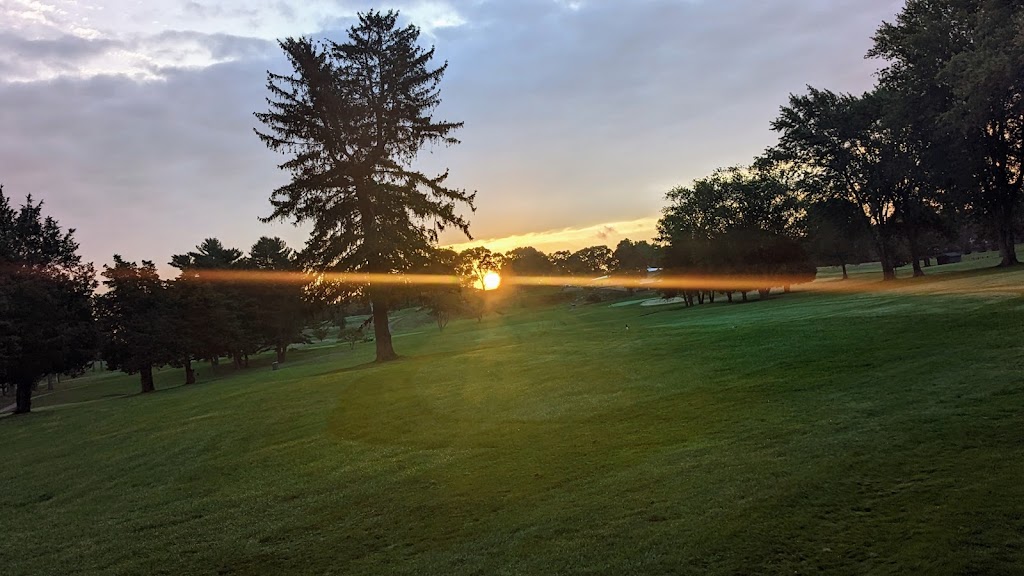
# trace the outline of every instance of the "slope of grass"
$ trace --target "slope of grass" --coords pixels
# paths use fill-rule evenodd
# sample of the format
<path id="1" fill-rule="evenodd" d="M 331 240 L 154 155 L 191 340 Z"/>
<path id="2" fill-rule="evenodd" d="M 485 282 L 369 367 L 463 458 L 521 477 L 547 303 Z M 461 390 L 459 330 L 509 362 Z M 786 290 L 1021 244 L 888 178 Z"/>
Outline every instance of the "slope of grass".
<path id="1" fill-rule="evenodd" d="M 931 283 L 976 281 L 995 288 L 980 296 L 888 292 L 850 295 L 796 294 L 763 302 L 689 309 L 598 305 L 491 316 L 483 322 L 455 322 L 442 334 L 427 330 L 395 340 L 404 359 L 386 366 L 371 365 L 372 344 L 300 350 L 279 372 L 262 366 L 188 387 L 54 406 L 29 416 L 1 418 L 0 562 L 5 574 L 580 574 L 737 573 L 1016 574 L 1024 570 L 1024 302 L 1021 271 L 927 279 Z M 134 389 L 135 379 L 106 375 L 90 385 Z M 168 387 L 178 375 L 165 372 Z"/>

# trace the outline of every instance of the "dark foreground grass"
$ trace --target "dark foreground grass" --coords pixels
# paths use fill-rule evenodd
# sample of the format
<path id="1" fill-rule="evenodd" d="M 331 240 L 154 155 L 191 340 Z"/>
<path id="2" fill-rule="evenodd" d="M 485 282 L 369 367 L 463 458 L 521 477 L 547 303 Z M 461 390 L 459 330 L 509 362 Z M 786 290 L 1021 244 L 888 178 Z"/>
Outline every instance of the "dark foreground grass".
<path id="1" fill-rule="evenodd" d="M 1018 574 L 1024 571 L 1024 303 L 1019 272 L 983 274 L 979 282 L 1007 287 L 983 297 L 894 294 L 827 295 L 793 294 L 776 300 L 686 310 L 603 305 L 509 314 L 398 338 L 403 360 L 387 366 L 368 365 L 371 347 L 328 347 L 296 354 L 292 364 L 275 373 L 264 367 L 199 385 L 44 408 L 32 416 L 0 419 L 0 572 L 7 574 L 665 574 L 669 573 L 846 574 Z M 114 378 L 95 384 L 128 386 L 135 381 Z"/>

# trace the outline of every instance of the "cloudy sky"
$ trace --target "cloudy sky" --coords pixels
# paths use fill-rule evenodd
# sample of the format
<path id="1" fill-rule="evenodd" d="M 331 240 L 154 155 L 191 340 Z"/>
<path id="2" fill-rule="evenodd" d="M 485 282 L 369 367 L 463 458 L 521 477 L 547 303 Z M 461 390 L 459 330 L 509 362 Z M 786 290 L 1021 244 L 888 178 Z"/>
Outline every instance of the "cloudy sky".
<path id="1" fill-rule="evenodd" d="M 900 0 L 405 0 L 377 3 L 357 0 L 0 0 L 0 179 L 8 195 L 40 197 L 65 226 L 75 227 L 85 256 L 99 265 L 115 254 L 163 263 L 212 235 L 245 249 L 263 234 L 280 235 L 298 248 L 305 241 L 303 231 L 288 224 L 263 225 L 256 219 L 269 213 L 269 193 L 284 181 L 275 157 L 253 135 L 253 112 L 264 108 L 266 70 L 286 72 L 275 38 L 293 35 L 323 35 L 340 39 L 357 11 L 373 7 L 399 9 L 450 64 L 438 116 L 466 122 L 459 147 L 433 151 L 422 160 L 425 167 L 450 167 L 453 184 L 478 191 L 478 210 L 471 220 L 474 237 L 501 251 L 524 243 L 551 250 L 650 237 L 666 191 L 727 165 L 744 163 L 775 141 L 768 125 L 788 96 L 810 84 L 842 91 L 868 90 L 879 63 L 863 60 L 875 28 L 900 10 Z M 466 240 L 450 234 L 447 244 Z"/>

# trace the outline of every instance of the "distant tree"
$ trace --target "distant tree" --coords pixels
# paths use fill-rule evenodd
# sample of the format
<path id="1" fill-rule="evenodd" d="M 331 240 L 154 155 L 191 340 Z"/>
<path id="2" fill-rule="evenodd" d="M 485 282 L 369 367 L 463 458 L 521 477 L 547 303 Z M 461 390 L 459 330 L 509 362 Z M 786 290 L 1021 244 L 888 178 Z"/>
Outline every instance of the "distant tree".
<path id="1" fill-rule="evenodd" d="M 827 198 L 808 203 L 806 220 L 808 229 L 807 242 L 812 255 L 824 265 L 841 266 L 843 280 L 848 278 L 847 266 L 868 261 L 872 258 L 871 247 L 870 225 L 860 207 L 844 198 Z"/>
<path id="2" fill-rule="evenodd" d="M 714 288 L 709 282 L 703 285 L 698 280 L 715 276 L 722 276 L 732 272 L 722 241 L 731 224 L 728 213 L 724 208 L 727 203 L 728 190 L 719 171 L 709 177 L 695 181 L 691 187 L 680 186 L 672 189 L 666 195 L 669 205 L 662 210 L 662 217 L 657 224 L 658 234 L 657 242 L 661 245 L 661 265 L 669 276 L 689 278 L 696 283 L 686 289 L 670 289 L 665 296 L 677 296 L 681 294 L 689 305 L 695 292 L 698 299 L 701 293 L 708 292 L 713 298 Z"/>
<path id="3" fill-rule="evenodd" d="M 141 265 L 124 260 L 120 255 L 115 255 L 113 267 L 105 266 L 101 275 L 107 291 L 97 296 L 96 307 L 102 336 L 101 356 L 110 370 L 119 370 L 128 374 L 139 374 L 143 394 L 154 391 L 153 370 L 177 360 L 175 326 L 172 319 L 175 315 L 166 287 L 159 277 L 152 261 L 142 261 Z"/>
<path id="4" fill-rule="evenodd" d="M 615 264 L 613 253 L 611 249 L 606 246 L 590 246 L 575 252 L 568 258 L 565 264 L 572 275 L 602 275 L 606 274 L 614 268 Z"/>
<path id="5" fill-rule="evenodd" d="M 466 310 L 466 302 L 461 289 L 457 287 L 453 289 L 432 292 L 425 302 L 425 306 L 432 318 L 434 319 L 439 331 L 443 331 L 447 326 L 452 318 L 464 310 Z"/>
<path id="6" fill-rule="evenodd" d="M 196 384 L 196 374 L 192 361 L 203 358 L 203 338 L 204 326 L 195 323 L 195 318 L 200 315 L 197 310 L 205 307 L 204 292 L 195 282 L 185 278 L 179 278 L 174 281 L 166 283 L 168 306 L 171 312 L 169 327 L 172 333 L 168 339 L 170 348 L 174 351 L 174 358 L 168 363 L 173 366 L 182 368 L 185 374 L 185 385 Z"/>
<path id="7" fill-rule="evenodd" d="M 194 251 L 173 256 L 170 264 L 181 271 L 177 281 L 178 294 L 187 298 L 181 302 L 182 324 L 190 330 L 189 336 L 182 335 L 195 358 L 209 360 L 213 367 L 217 366 L 222 355 L 231 356 L 236 369 L 245 366 L 248 355 L 258 351 L 261 344 L 254 322 L 255 303 L 252 283 L 231 274 L 248 266 L 244 253 L 239 249 L 225 247 L 218 238 L 206 238 Z"/>
<path id="8" fill-rule="evenodd" d="M 451 276 L 454 282 L 448 284 L 434 284 L 421 286 L 419 298 L 420 302 L 435 321 L 440 331 L 444 330 L 453 316 L 459 313 L 463 308 L 462 284 L 459 280 L 459 268 L 463 261 L 459 254 L 449 249 L 438 249 L 430 251 L 423 269 L 423 273 L 435 276 Z"/>
<path id="9" fill-rule="evenodd" d="M 245 312 L 250 318 L 250 322 L 258 334 L 257 338 L 261 347 L 274 350 L 279 363 L 285 362 L 289 344 L 307 342 L 303 329 L 312 320 L 313 304 L 304 296 L 303 287 L 308 281 L 300 271 L 293 252 L 281 238 L 262 237 L 252 247 L 245 265 L 251 269 L 275 274 L 261 281 L 257 276 L 245 286 L 245 291 L 254 306 Z"/>
<path id="10" fill-rule="evenodd" d="M 313 329 L 313 335 L 316 340 L 321 343 L 329 336 L 329 332 L 326 325 L 321 324 L 317 326 Z"/>
<path id="11" fill-rule="evenodd" d="M 615 263 L 615 271 L 621 274 L 632 275 L 645 275 L 648 268 L 657 266 L 660 256 L 657 247 L 645 241 L 634 242 L 628 239 L 624 239 L 617 244 L 611 258 Z"/>
<path id="12" fill-rule="evenodd" d="M 197 246 L 196 250 L 182 255 L 176 255 L 172 257 L 171 265 L 179 269 L 230 269 L 236 267 L 243 261 L 244 255 L 242 251 L 235 248 L 226 248 L 218 238 L 207 238 Z"/>
<path id="13" fill-rule="evenodd" d="M 63 231 L 55 219 L 42 216 L 42 202 L 34 202 L 30 195 L 19 209 L 13 208 L 0 185 L 0 381 L 14 386 L 16 390 L 15 414 L 30 413 L 32 389 L 40 379 L 49 375 L 81 373 L 94 357 L 98 341 L 91 305 L 91 295 L 96 286 L 94 269 L 91 264 L 83 263 L 73 236 L 74 230 Z"/>
<path id="14" fill-rule="evenodd" d="M 746 300 L 746 292 L 757 290 L 764 296 L 776 285 L 814 280 L 814 268 L 799 243 L 804 229 L 798 193 L 766 163 L 764 167 L 736 167 L 718 170 L 708 178 L 698 180 L 690 187 L 677 187 L 667 194 L 669 202 L 658 225 L 659 241 L 664 247 L 662 261 L 669 274 L 689 280 L 685 288 L 678 290 L 688 304 L 699 303 L 717 291 L 725 292 L 731 300 L 731 292 L 739 292 Z"/>
<path id="15" fill-rule="evenodd" d="M 572 256 L 572 252 L 567 250 L 562 250 L 551 253 L 550 258 L 555 274 L 560 275 L 571 275 L 569 260 Z"/>
<path id="16" fill-rule="evenodd" d="M 250 268 L 263 271 L 272 271 L 293 272 L 298 270 L 296 263 L 296 253 L 280 238 L 263 236 L 251 247 L 246 264 Z"/>
<path id="17" fill-rule="evenodd" d="M 491 272 L 498 272 L 503 268 L 504 260 L 503 255 L 491 251 L 485 247 L 476 247 L 464 251 L 459 254 L 455 264 L 455 271 L 466 282 L 469 287 L 483 288 L 486 275 Z"/>
<path id="18" fill-rule="evenodd" d="M 354 349 L 356 343 L 364 339 L 364 334 L 360 328 L 342 328 L 339 330 L 338 341 L 341 342 L 346 342 L 350 345 L 350 349 Z"/>
<path id="19" fill-rule="evenodd" d="M 548 276 L 555 273 L 555 265 L 549 256 L 533 247 L 519 247 L 506 253 L 504 259 L 503 275 L 508 270 L 512 275 L 523 276 Z"/>
<path id="20" fill-rule="evenodd" d="M 269 111 L 255 115 L 267 128 L 256 133 L 270 149 L 290 156 L 280 167 L 291 174 L 291 181 L 275 191 L 271 201 L 275 209 L 268 220 L 283 219 L 312 223 L 312 234 L 300 257 L 303 263 L 321 272 L 339 271 L 377 273 L 406 272 L 417 266 L 416 257 L 437 242 L 438 232 L 451 225 L 469 235 L 468 223 L 457 211 L 459 204 L 473 209 L 474 194 L 446 186 L 447 172 L 431 177 L 410 167 L 420 151 L 431 144 L 452 145 L 458 142 L 451 134 L 463 124 L 433 119 L 432 112 L 441 103 L 439 85 L 447 65 L 431 68 L 434 50 L 419 45 L 419 31 L 415 26 L 397 27 L 397 11 L 359 13 L 357 24 L 349 29 L 345 43 L 294 37 L 279 42 L 294 71 L 293 76 L 268 73 Z M 387 321 L 391 295 L 388 287 L 376 283 L 365 290 L 372 303 L 377 362 L 397 359 Z"/>

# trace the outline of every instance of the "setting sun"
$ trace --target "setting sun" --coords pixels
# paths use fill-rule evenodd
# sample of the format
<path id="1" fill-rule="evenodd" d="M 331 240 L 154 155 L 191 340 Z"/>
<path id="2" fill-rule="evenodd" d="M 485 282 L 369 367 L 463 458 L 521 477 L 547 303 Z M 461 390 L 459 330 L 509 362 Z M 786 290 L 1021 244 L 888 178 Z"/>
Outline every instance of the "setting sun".
<path id="1" fill-rule="evenodd" d="M 483 276 L 482 287 L 485 290 L 494 290 L 498 288 L 501 283 L 501 277 L 497 272 L 489 271 Z"/>

